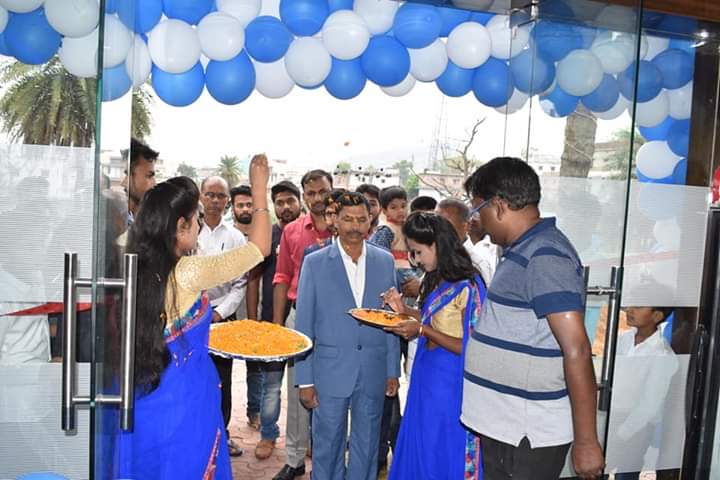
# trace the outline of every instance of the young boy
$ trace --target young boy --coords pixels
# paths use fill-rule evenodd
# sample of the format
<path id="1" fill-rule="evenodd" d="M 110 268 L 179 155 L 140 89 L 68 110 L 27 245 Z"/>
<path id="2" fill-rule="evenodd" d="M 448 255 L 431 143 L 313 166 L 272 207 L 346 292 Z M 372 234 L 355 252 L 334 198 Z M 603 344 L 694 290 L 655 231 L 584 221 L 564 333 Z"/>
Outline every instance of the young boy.
<path id="1" fill-rule="evenodd" d="M 369 241 L 390 251 L 394 257 L 399 285 L 403 284 L 415 274 L 408 260 L 408 253 L 405 238 L 402 232 L 402 227 L 407 216 L 407 192 L 400 186 L 391 186 L 383 189 L 380 193 L 380 202 L 382 213 L 378 228 Z"/>

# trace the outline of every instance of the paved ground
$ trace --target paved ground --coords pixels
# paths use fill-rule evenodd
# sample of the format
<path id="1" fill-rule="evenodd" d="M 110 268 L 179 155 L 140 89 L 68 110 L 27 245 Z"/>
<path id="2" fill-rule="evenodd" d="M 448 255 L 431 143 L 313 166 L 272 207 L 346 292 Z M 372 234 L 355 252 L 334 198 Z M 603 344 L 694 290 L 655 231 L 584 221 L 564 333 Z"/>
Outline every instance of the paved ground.
<path id="1" fill-rule="evenodd" d="M 251 428 L 247 425 L 246 408 L 247 397 L 246 392 L 246 382 L 245 363 L 241 361 L 236 361 L 233 368 L 233 403 L 232 418 L 229 428 L 231 437 L 243 448 L 244 454 L 240 457 L 232 457 L 232 463 L 234 480 L 245 480 L 255 479 L 270 480 L 282 467 L 285 463 L 284 443 L 286 395 L 285 382 L 283 382 L 282 397 L 282 409 L 279 422 L 281 434 L 276 445 L 276 449 L 270 458 L 262 461 L 255 458 L 254 453 L 255 444 L 260 440 L 260 433 Z M 310 480 L 311 460 L 307 458 L 306 463 L 307 474 L 297 479 Z M 385 478 L 385 472 L 381 472 L 380 480 Z"/>

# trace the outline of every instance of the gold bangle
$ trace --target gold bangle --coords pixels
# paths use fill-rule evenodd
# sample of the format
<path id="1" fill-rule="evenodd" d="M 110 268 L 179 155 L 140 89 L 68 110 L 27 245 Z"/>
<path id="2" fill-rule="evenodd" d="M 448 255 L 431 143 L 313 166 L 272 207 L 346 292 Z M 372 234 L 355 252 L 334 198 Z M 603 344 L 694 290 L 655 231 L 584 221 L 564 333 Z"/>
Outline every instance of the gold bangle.
<path id="1" fill-rule="evenodd" d="M 264 212 L 270 212 L 269 208 L 256 208 L 252 210 L 252 211 L 253 216 L 255 213 Z"/>
<path id="2" fill-rule="evenodd" d="M 423 335 L 424 325 L 421 324 L 418 334 L 418 337 L 422 337 Z"/>

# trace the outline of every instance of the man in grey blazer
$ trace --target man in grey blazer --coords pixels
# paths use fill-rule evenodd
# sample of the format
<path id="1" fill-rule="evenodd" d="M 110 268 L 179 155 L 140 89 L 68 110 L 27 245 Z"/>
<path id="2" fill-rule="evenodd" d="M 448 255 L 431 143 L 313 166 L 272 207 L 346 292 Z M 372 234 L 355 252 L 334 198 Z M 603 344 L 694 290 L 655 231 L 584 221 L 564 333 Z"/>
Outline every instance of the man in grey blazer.
<path id="1" fill-rule="evenodd" d="M 399 339 L 381 329 L 359 323 L 347 313 L 352 307 L 382 308 L 381 294 L 395 284 L 394 260 L 389 253 L 365 242 L 371 220 L 369 205 L 363 194 L 348 192 L 337 199 L 338 213 L 336 221 L 338 241 L 307 256 L 304 260 L 300 278 L 297 303 L 296 329 L 308 335 L 315 343 L 310 354 L 296 362 L 296 381 L 300 389 L 300 400 L 305 407 L 313 410 L 312 423 L 313 449 L 313 480 L 376 480 L 379 433 L 385 395 L 397 395 L 400 366 Z M 347 470 L 345 464 L 348 409 L 351 413 L 350 451 Z"/>

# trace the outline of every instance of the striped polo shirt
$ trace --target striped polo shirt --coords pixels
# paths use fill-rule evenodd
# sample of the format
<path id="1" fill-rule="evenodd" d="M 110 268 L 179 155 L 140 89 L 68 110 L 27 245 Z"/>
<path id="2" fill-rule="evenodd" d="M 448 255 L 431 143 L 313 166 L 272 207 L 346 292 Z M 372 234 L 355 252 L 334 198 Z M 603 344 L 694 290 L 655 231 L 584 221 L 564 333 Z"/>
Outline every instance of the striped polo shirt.
<path id="1" fill-rule="evenodd" d="M 465 361 L 462 422 L 475 431 L 496 440 L 516 446 L 527 436 L 533 448 L 567 444 L 573 441 L 571 410 L 564 373 L 562 353 L 546 319 L 548 314 L 572 311 L 584 312 L 585 297 L 582 264 L 575 250 L 565 235 L 555 227 L 555 218 L 543 218 L 505 250 L 490 285 L 478 324 L 468 342 Z"/>

